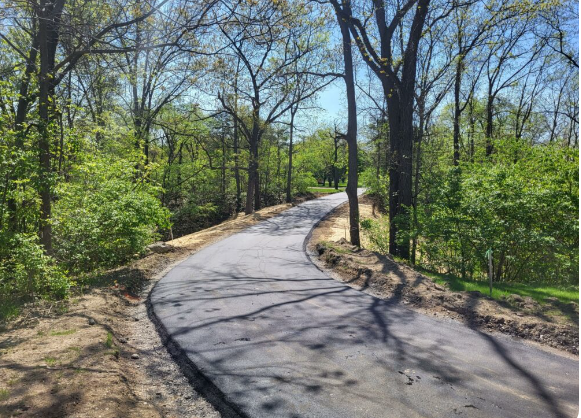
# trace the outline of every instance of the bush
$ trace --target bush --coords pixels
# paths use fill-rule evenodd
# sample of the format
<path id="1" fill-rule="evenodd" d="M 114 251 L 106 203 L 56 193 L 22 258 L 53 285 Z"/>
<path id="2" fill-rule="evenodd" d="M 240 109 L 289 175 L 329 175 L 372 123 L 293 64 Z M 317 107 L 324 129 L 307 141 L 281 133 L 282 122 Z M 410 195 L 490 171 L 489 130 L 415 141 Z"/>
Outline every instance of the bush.
<path id="1" fill-rule="evenodd" d="M 184 205 L 171 214 L 172 223 L 177 226 L 173 230 L 174 237 L 178 237 L 184 235 L 206 228 L 220 222 L 228 216 L 228 212 L 219 209 L 229 208 L 230 204 L 222 208 L 213 203 L 199 204 L 189 199 Z"/>
<path id="2" fill-rule="evenodd" d="M 421 262 L 429 268 L 445 269 L 460 276 L 485 277 L 488 268 L 485 252 L 492 248 L 494 260 L 494 280 L 523 283 L 538 282 L 560 284 L 574 284 L 578 280 L 578 158 L 575 151 L 551 145 L 531 147 L 511 140 L 497 143 L 493 161 L 483 158 L 481 162 L 469 163 L 449 169 L 446 175 L 431 179 L 430 192 L 419 211 Z"/>
<path id="3" fill-rule="evenodd" d="M 307 193 L 310 187 L 317 186 L 318 183 L 314 176 L 309 172 L 298 172 L 293 175 L 293 181 L 292 185 L 296 193 L 300 195 Z"/>
<path id="4" fill-rule="evenodd" d="M 53 258 L 45 255 L 36 235 L 16 234 L 10 237 L 3 235 L 0 239 L 1 246 L 0 261 L 0 295 L 21 297 L 34 295 L 60 299 L 66 296 L 70 287 L 71 283 L 64 271 L 55 264 Z"/>
<path id="5" fill-rule="evenodd" d="M 160 189 L 145 181 L 136 181 L 137 174 L 133 163 L 125 160 L 109 161 L 96 158 L 73 167 L 71 181 L 61 183 L 57 189 L 57 199 L 54 206 L 53 224 L 55 257 L 73 273 L 87 272 L 100 267 L 112 267 L 120 264 L 143 252 L 146 246 L 159 237 L 158 229 L 169 227 L 169 212 L 163 208 L 155 196 Z"/>
<path id="6" fill-rule="evenodd" d="M 387 216 L 383 216 L 377 219 L 364 219 L 360 222 L 363 233 L 369 240 L 371 250 L 376 251 L 383 254 L 387 254 L 389 251 L 389 219 Z"/>

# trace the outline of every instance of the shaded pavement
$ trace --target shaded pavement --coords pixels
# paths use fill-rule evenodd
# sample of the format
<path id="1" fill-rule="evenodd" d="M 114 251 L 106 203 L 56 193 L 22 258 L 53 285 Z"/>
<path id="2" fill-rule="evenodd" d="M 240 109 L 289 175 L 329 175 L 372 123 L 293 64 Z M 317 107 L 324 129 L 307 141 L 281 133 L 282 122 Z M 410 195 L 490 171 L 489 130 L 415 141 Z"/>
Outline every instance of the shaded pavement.
<path id="1" fill-rule="evenodd" d="M 547 352 L 503 336 L 491 336 L 456 322 L 415 313 L 393 300 L 381 300 L 350 288 L 328 277 L 311 263 L 304 250 L 305 239 L 311 229 L 324 215 L 347 199 L 343 192 L 305 203 L 199 251 L 170 271 L 156 286 L 150 296 L 152 313 L 187 369 L 194 370 L 191 379 L 224 414 L 254 417 L 544 417 L 577 416 L 579 369 L 578 360 Z"/>

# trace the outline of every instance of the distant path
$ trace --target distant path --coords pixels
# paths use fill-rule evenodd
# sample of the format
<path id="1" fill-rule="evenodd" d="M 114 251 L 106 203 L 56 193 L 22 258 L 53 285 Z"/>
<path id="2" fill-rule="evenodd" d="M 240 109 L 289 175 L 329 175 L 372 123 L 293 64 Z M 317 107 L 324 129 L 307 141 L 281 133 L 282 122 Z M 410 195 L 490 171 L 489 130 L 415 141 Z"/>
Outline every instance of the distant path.
<path id="1" fill-rule="evenodd" d="M 303 249 L 306 235 L 324 215 L 347 199 L 343 192 L 307 202 L 201 250 L 173 269 L 157 284 L 151 295 L 152 311 L 171 340 L 184 355 L 186 363 L 195 365 L 207 380 L 197 378 L 197 385 L 205 389 L 210 397 L 244 416 L 255 417 L 526 417 L 577 416 L 579 369 L 578 360 L 549 353 L 503 336 L 495 337 L 472 330 L 456 322 L 420 315 L 398 304 L 380 300 L 330 279 L 310 262 Z"/>

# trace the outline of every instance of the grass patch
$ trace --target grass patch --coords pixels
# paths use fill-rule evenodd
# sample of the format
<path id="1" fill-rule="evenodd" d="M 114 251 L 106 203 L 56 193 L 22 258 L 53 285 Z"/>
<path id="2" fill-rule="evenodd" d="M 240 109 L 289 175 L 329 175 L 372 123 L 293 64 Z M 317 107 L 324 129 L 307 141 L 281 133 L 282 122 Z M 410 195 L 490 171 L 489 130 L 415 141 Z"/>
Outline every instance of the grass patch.
<path id="1" fill-rule="evenodd" d="M 558 298 L 562 303 L 579 302 L 579 290 L 575 288 L 571 288 L 565 289 L 547 285 L 537 284 L 497 283 L 493 283 L 492 299 L 500 300 L 512 294 L 516 294 L 525 297 L 530 297 L 540 303 L 546 303 L 545 298 L 550 297 Z M 478 281 L 464 280 L 455 276 L 440 274 L 423 270 L 421 272 L 437 283 L 442 284 L 447 284 L 450 290 L 455 291 L 478 291 L 489 296 L 489 285 L 487 281 Z"/>
<path id="2" fill-rule="evenodd" d="M 113 337 L 111 332 L 108 332 L 106 338 L 105 343 L 106 347 L 111 348 L 113 347 Z"/>
<path id="3" fill-rule="evenodd" d="M 331 249 L 340 254 L 350 254 L 351 252 L 350 250 L 342 248 L 342 247 L 334 245 L 334 243 L 326 241 L 321 241 L 320 244 L 330 249 Z"/>
<path id="4" fill-rule="evenodd" d="M 9 398 L 10 394 L 9 390 L 5 389 L 0 389 L 0 401 L 3 401 Z"/>
<path id="5" fill-rule="evenodd" d="M 70 335 L 76 332 L 76 329 L 69 329 L 71 330 L 55 331 L 51 331 L 50 335 L 53 336 L 61 336 Z"/>
<path id="6" fill-rule="evenodd" d="M 49 366 L 54 366 L 56 364 L 57 360 L 56 358 L 52 357 L 45 357 L 44 359 L 45 363 Z"/>
<path id="7" fill-rule="evenodd" d="M 341 187 L 337 190 L 333 188 L 323 187 L 309 187 L 309 191 L 313 193 L 322 193 L 331 194 L 345 191 L 345 188 L 341 188 Z"/>

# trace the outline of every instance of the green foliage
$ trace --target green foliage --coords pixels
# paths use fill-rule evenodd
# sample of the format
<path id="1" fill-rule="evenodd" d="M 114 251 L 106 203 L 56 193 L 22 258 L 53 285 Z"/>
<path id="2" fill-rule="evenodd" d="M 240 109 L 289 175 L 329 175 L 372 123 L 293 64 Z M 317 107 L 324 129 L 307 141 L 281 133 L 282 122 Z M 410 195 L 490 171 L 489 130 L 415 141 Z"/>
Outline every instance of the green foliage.
<path id="1" fill-rule="evenodd" d="M 112 348 L 113 346 L 113 337 L 111 332 L 108 332 L 106 337 L 105 344 L 107 348 Z"/>
<path id="2" fill-rule="evenodd" d="M 380 174 L 377 177 L 375 169 L 376 168 L 370 167 L 362 173 L 361 180 L 362 184 L 367 188 L 366 193 L 373 196 L 377 196 L 379 200 L 384 202 L 388 202 L 389 194 L 389 180 L 387 175 Z"/>
<path id="3" fill-rule="evenodd" d="M 531 283 L 532 284 L 510 283 L 495 283 L 493 287 L 492 298 L 497 300 L 501 300 L 512 294 L 531 297 L 540 303 L 546 303 L 546 298 L 555 297 L 563 303 L 575 302 L 579 302 L 579 289 L 576 287 L 569 287 L 565 288 Z M 440 284 L 445 284 L 453 291 L 478 291 L 487 295 L 489 294 L 489 283 L 486 281 L 464 280 L 456 276 L 450 275 L 436 274 L 432 272 L 423 272 L 433 280 Z"/>
<path id="4" fill-rule="evenodd" d="M 54 218 L 53 222 L 55 257 L 73 273 L 87 272 L 99 267 L 111 267 L 122 263 L 143 252 L 146 246 L 159 237 L 159 229 L 169 227 L 169 212 L 162 207 L 155 194 L 159 193 L 159 188 L 142 179 L 136 181 L 137 173 L 131 161 L 120 159 L 111 161 L 96 157 L 92 157 L 72 168 L 71 175 L 72 181 L 60 184 L 57 189 L 58 199 L 54 206 Z"/>
<path id="5" fill-rule="evenodd" d="M 171 215 L 172 224 L 176 225 L 176 230 L 174 231 L 181 235 L 180 231 L 196 231 L 212 225 L 220 220 L 220 213 L 219 208 L 216 204 L 211 202 L 203 204 L 196 203 L 196 201 L 189 200 L 181 207 L 176 209 Z"/>
<path id="6" fill-rule="evenodd" d="M 491 247 L 494 258 L 494 281 L 537 282 L 560 284 L 574 284 L 578 279 L 578 157 L 575 151 L 555 145 L 531 146 L 515 141 L 506 140 L 497 142 L 493 160 L 486 158 L 474 163 L 467 163 L 449 169 L 441 176 L 432 176 L 429 180 L 428 193 L 418 211 L 421 259 L 426 267 L 450 272 L 463 277 L 485 277 L 488 267 L 485 253 Z"/>
<path id="7" fill-rule="evenodd" d="M 363 219 L 361 222 L 361 228 L 366 237 L 369 239 L 370 245 L 370 249 L 387 255 L 389 251 L 389 220 L 387 216 L 384 216 L 377 219 Z"/>
<path id="8" fill-rule="evenodd" d="M 51 257 L 47 256 L 40 245 L 36 234 L 19 234 L 9 235 L 3 232 L 0 236 L 0 299 L 10 297 L 18 298 L 24 295 L 35 295 L 56 298 L 62 298 L 66 296 L 71 283 L 60 266 L 56 265 L 55 260 Z M 10 311 L 3 314 L 10 317 Z"/>
<path id="9" fill-rule="evenodd" d="M 317 186 L 317 182 L 313 175 L 309 172 L 299 172 L 294 175 L 292 185 L 296 194 L 303 194 L 309 191 L 314 191 L 310 188 Z"/>

